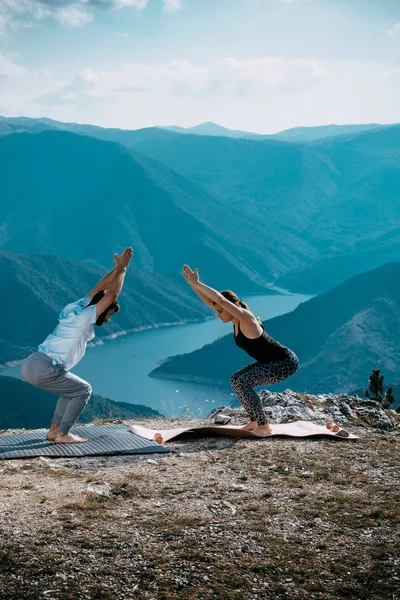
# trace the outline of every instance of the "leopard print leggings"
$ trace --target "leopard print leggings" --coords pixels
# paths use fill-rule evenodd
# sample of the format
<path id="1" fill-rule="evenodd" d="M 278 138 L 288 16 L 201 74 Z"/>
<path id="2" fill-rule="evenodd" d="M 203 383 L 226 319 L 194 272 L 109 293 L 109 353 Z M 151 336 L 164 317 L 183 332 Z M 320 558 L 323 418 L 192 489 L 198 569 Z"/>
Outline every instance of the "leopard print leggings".
<path id="1" fill-rule="evenodd" d="M 235 394 L 246 410 L 249 416 L 251 421 L 257 421 L 259 426 L 266 424 L 267 420 L 263 410 L 261 401 L 258 395 L 252 388 L 256 386 L 275 384 L 286 379 L 295 373 L 299 365 L 297 357 L 294 353 L 290 353 L 284 360 L 273 361 L 263 364 L 256 362 L 250 364 L 233 374 L 230 379 L 231 386 Z"/>

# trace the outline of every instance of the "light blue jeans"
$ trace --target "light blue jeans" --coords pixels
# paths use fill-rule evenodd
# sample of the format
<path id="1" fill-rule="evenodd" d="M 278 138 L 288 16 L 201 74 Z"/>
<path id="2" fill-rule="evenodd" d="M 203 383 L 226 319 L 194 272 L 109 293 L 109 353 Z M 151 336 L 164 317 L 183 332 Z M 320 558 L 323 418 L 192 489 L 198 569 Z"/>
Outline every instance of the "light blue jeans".
<path id="1" fill-rule="evenodd" d="M 35 352 L 23 361 L 21 365 L 21 374 L 24 380 L 39 388 L 52 393 L 61 394 L 57 403 L 52 423 L 60 425 L 59 430 L 63 433 L 68 433 L 70 429 L 84 409 L 92 394 L 92 388 L 88 383 L 74 374 L 67 371 L 60 365 L 53 365 L 52 359 L 47 355 L 41 352 Z"/>

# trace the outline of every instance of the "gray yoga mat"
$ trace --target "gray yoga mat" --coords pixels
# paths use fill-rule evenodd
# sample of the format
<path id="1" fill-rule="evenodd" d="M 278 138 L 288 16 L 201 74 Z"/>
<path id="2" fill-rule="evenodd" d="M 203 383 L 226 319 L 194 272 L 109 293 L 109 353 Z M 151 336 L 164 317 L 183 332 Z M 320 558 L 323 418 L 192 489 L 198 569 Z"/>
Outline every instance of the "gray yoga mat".
<path id="1" fill-rule="evenodd" d="M 145 454 L 150 453 L 164 453 L 170 451 L 161 445 L 130 432 L 128 425 L 104 425 L 100 426 L 85 426 L 72 428 L 71 432 L 89 439 L 88 443 L 81 444 L 55 444 L 46 440 L 46 431 L 28 431 L 23 433 L 7 434 L 0 434 L 0 460 L 43 456 L 60 457 L 107 455 Z"/>

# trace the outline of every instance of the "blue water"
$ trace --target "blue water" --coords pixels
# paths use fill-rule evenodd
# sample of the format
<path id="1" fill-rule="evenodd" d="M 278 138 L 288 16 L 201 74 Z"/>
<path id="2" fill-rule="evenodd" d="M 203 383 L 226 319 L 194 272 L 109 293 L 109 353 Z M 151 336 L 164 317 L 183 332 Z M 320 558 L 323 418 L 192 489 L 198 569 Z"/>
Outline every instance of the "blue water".
<path id="1" fill-rule="evenodd" d="M 230 403 L 230 393 L 214 387 L 192 383 L 152 378 L 147 375 L 166 357 L 190 352 L 207 344 L 232 331 L 232 324 L 224 324 L 217 317 L 205 322 L 143 331 L 131 334 L 111 340 L 106 340 L 104 344 L 88 349 L 86 355 L 73 370 L 79 376 L 89 381 L 95 392 L 113 400 L 149 406 L 167 416 L 190 414 L 197 416 L 203 416 L 209 413 L 215 405 Z M 292 311 L 302 302 L 308 300 L 310 296 L 295 294 L 281 295 L 255 296 L 245 299 L 252 311 L 263 320 Z M 17 375 L 17 370 L 15 368 L 2 371 L 4 375 Z M 243 364 L 246 364 L 247 357 L 243 355 Z"/>

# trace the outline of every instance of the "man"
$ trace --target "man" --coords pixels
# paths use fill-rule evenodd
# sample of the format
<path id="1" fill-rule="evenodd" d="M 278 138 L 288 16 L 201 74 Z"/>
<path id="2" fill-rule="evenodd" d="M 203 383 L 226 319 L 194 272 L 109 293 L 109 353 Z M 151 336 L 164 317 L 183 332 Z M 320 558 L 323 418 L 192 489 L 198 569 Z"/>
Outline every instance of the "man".
<path id="1" fill-rule="evenodd" d="M 85 297 L 65 307 L 59 315 L 59 323 L 53 333 L 49 335 L 39 347 L 37 351 L 24 360 L 21 366 L 22 377 L 28 382 L 42 389 L 60 395 L 48 434 L 47 439 L 59 444 L 72 443 L 83 443 L 89 440 L 68 432 L 80 415 L 90 398 L 92 391 L 91 386 L 84 380 L 69 372 L 85 354 L 87 343 L 95 337 L 93 325 L 101 326 L 110 320 L 112 314 L 119 311 L 118 296 L 123 286 L 126 270 L 134 253 L 130 247 L 124 250 L 120 257 L 114 255 L 115 268 L 99 281 L 95 288 Z"/>

